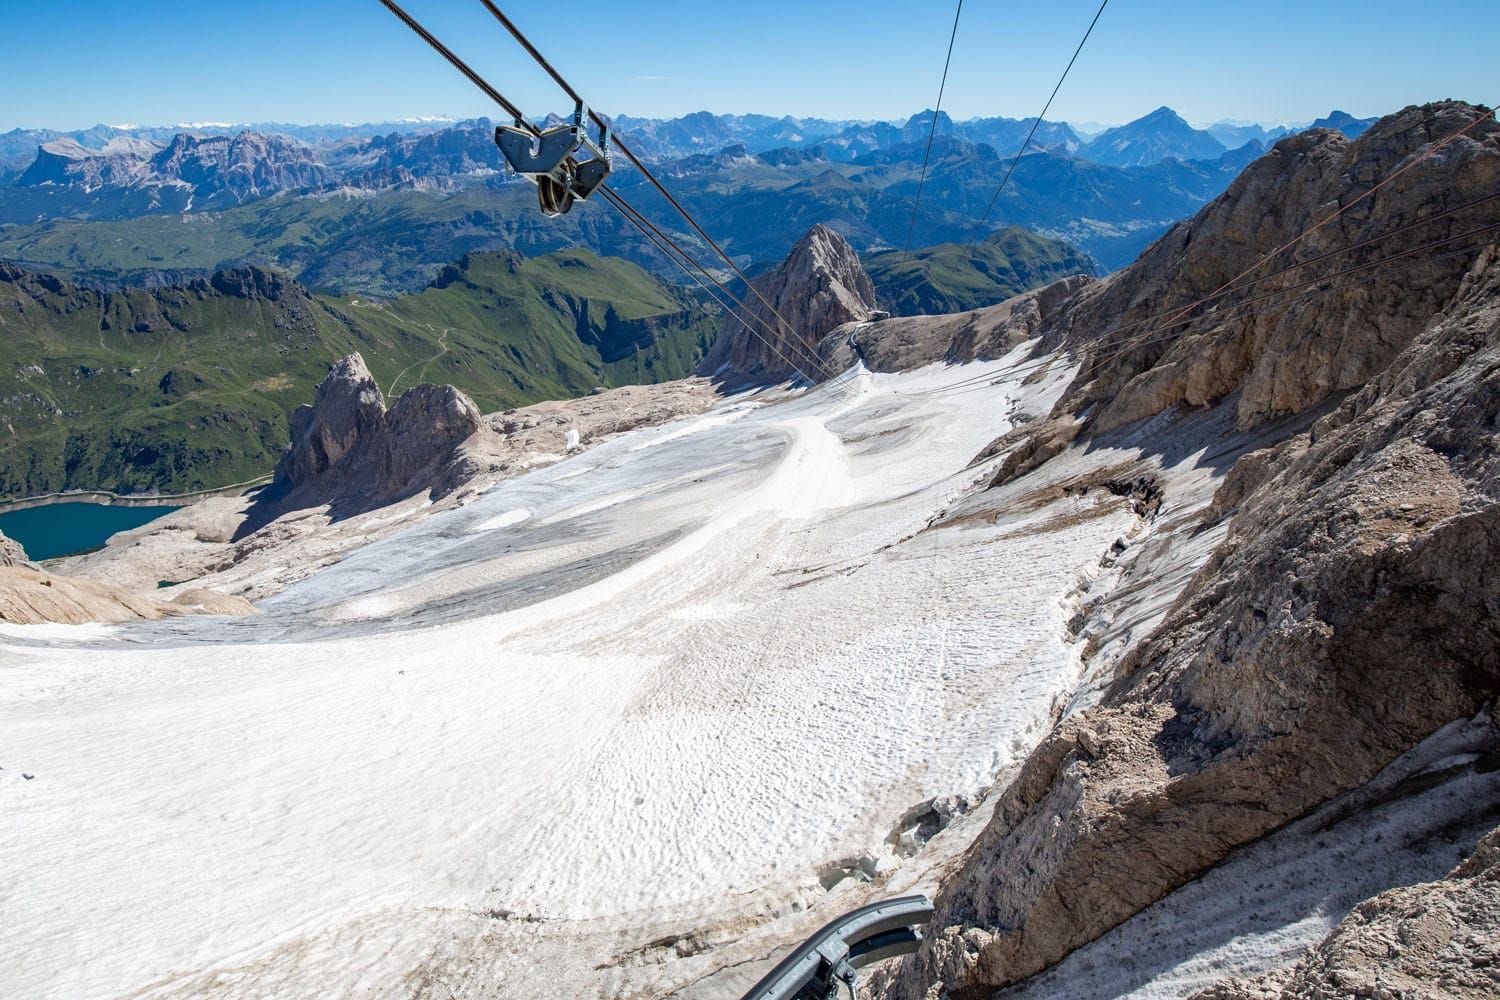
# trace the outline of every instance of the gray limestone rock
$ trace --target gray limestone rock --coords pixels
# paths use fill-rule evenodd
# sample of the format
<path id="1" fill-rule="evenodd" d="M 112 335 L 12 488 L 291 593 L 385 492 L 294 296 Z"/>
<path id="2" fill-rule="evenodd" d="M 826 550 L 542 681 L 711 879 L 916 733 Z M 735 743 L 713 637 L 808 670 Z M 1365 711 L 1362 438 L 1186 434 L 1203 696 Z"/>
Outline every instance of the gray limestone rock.
<path id="1" fill-rule="evenodd" d="M 820 224 L 813 227 L 796 245 L 780 267 L 753 280 L 756 289 L 775 309 L 774 313 L 751 292 L 742 297 L 756 321 L 747 324 L 737 309 L 727 317 L 712 347 L 699 369 L 699 374 L 725 381 L 777 381 L 799 372 L 819 381 L 831 375 L 813 356 L 814 349 L 827 333 L 844 323 L 866 319 L 875 306 L 875 289 L 855 250 L 833 230 Z M 778 320 L 777 314 L 789 324 L 790 330 Z"/>
<path id="2" fill-rule="evenodd" d="M 400 395 L 387 411 L 383 395 L 357 352 L 337 362 L 317 388 L 314 403 L 297 408 L 292 421 L 292 443 L 277 466 L 275 481 L 287 498 L 280 508 L 337 500 L 357 510 L 428 488 L 444 493 L 463 478 L 450 475 L 447 466 L 461 459 L 460 446 L 484 427 L 479 409 L 465 394 L 451 386 L 421 384 Z"/>

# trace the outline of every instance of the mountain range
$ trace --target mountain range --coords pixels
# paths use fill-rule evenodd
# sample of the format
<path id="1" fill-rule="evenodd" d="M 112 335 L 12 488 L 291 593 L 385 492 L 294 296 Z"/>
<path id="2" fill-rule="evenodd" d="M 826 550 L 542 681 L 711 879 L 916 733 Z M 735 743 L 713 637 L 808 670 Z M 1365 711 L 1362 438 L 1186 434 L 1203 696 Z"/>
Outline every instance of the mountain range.
<path id="1" fill-rule="evenodd" d="M 1340 110 L 1334 110 L 1328 115 L 1309 123 L 1298 125 L 1281 124 L 1268 127 L 1261 124 L 1239 121 L 1222 121 L 1206 126 L 1203 130 L 1229 148 L 1236 148 L 1248 142 L 1255 141 L 1268 145 L 1289 135 L 1316 128 L 1330 128 L 1341 132 L 1350 138 L 1356 138 L 1371 127 L 1377 119 L 1373 118 L 1360 119 Z"/>
<path id="2" fill-rule="evenodd" d="M 624 221 L 592 204 L 551 222 L 530 211 L 531 189 L 508 172 L 492 140 L 493 122 L 482 119 L 457 123 L 411 123 L 381 132 L 373 126 L 302 127 L 307 142 L 280 129 L 175 131 L 98 128 L 75 133 L 13 132 L 0 136 L 0 152 L 12 158 L 0 181 L 0 256 L 103 286 L 159 284 L 248 263 L 284 267 L 318 291 L 396 295 L 421 289 L 444 265 L 467 252 L 515 248 L 531 256 L 577 243 L 669 275 L 672 267 Z M 1165 108 L 1086 140 L 1064 123 L 990 117 L 961 122 L 927 110 L 901 122 L 872 123 L 700 113 L 669 120 L 618 118 L 617 125 L 664 176 L 678 179 L 677 191 L 743 265 L 776 262 L 813 223 L 826 222 L 865 254 L 905 245 L 908 227 L 919 247 L 980 238 L 992 229 L 1019 224 L 1074 243 L 1107 270 L 1123 266 L 1168 225 L 1215 197 L 1261 148 L 1256 138 L 1234 149 Z M 620 190 L 640 190 L 643 209 L 661 224 L 672 225 L 672 215 L 623 163 L 614 176 Z M 914 225 L 912 202 L 930 133 L 935 133 L 929 175 Z M 1035 138 L 1000 198 L 995 189 L 1035 124 Z M 1336 112 L 1327 122 L 1351 133 L 1363 124 Z M 33 139 L 29 161 L 14 152 Z"/>
<path id="3" fill-rule="evenodd" d="M 6 200 L 6 218 L 182 213 L 228 207 L 289 190 L 326 188 L 339 180 L 337 172 L 319 160 L 310 148 L 281 135 L 243 132 L 233 136 L 202 136 L 180 133 L 160 150 L 146 140 L 114 138 L 97 152 L 68 139 L 42 145 L 30 166 L 17 178 Z"/>
<path id="4" fill-rule="evenodd" d="M 654 159 L 674 158 L 742 143 L 755 153 L 777 148 L 821 144 L 832 149 L 848 149 L 850 157 L 886 146 L 925 138 L 934 114 L 929 108 L 903 121 L 862 121 L 785 116 L 717 114 L 701 111 L 670 119 L 617 115 L 611 122 L 641 154 Z M 0 171 L 22 169 L 33 159 L 39 146 L 63 140 L 97 152 L 120 138 L 138 140 L 160 147 L 171 143 L 177 134 L 226 137 L 248 132 L 282 136 L 324 151 L 389 136 L 415 136 L 474 125 L 477 121 L 437 117 L 357 124 L 322 124 L 187 122 L 171 126 L 99 125 L 73 131 L 16 128 L 0 134 Z M 1354 137 L 1374 122 L 1336 110 L 1306 126 L 1270 125 L 1225 120 L 1192 132 L 1210 135 L 1228 150 L 1251 140 L 1269 142 L 1305 128 L 1332 127 Z M 1088 149 L 1101 133 L 1120 128 L 1139 130 L 1175 124 L 1163 118 L 1181 118 L 1162 107 L 1128 124 L 1116 126 L 1042 121 L 1032 142 L 1038 148 L 1089 154 Z M 1032 118 L 980 117 L 956 122 L 945 112 L 938 112 L 938 134 L 951 134 L 1013 153 L 1037 119 Z M 1165 154 L 1191 159 L 1186 145 Z M 561 121 L 556 114 L 545 120 Z"/>
<path id="5" fill-rule="evenodd" d="M 919 888 L 931 898 L 891 907 L 926 925 L 906 956 L 863 972 L 859 995 L 880 1000 L 1013 996 L 1176 996 L 1232 1000 L 1380 996 L 1489 1000 L 1500 992 L 1500 453 L 1499 128 L 1492 109 L 1445 101 L 1392 114 L 1354 140 L 1325 129 L 1282 138 L 1214 199 L 1112 275 L 1079 275 L 959 314 L 878 317 L 879 284 L 838 230 L 817 224 L 754 286 L 791 319 L 767 342 L 726 323 L 698 371 L 773 375 L 779 347 L 801 348 L 826 384 L 715 401 L 702 381 L 597 394 L 520 412 L 483 412 L 519 394 L 676 370 L 700 355 L 696 304 L 631 265 L 575 250 L 527 260 L 511 252 L 468 254 L 410 297 L 317 296 L 284 274 L 246 266 L 152 290 L 98 291 L 10 265 L 0 269 L 0 391 L 11 457 L 70 474 L 181 474 L 183 462 L 231 463 L 298 396 L 272 485 L 254 495 L 206 499 L 86 556 L 38 567 L 0 536 L 0 620 L 86 623 L 209 611 L 195 622 L 4 635 L 5 665 L 22 685 L 4 708 L 22 755 L 6 761 L 0 835 L 23 848 L 6 900 L 18 946 L 0 951 L 0 976 L 18 992 L 323 995 L 355 981 L 484 996 L 738 996 L 756 976 L 785 974 L 806 935 Z M 905 155 L 854 165 L 735 149 L 677 158 L 681 185 L 730 178 L 762 190 L 793 166 L 855 188 L 865 172 L 911 173 Z M 977 255 L 958 245 L 868 253 L 888 288 L 963 287 Z M 984 259 L 1065 261 L 1066 249 L 1010 229 L 986 239 Z M 974 143 L 946 135 L 942 162 L 960 176 Z M 62 416 L 92 437 L 45 437 Z M 212 879 L 214 906 L 181 889 Z M 307 373 L 340 356 L 314 390 Z"/>
<path id="6" fill-rule="evenodd" d="M 142 126 L 130 124 L 113 125 L 99 124 L 84 129 L 70 130 L 16 128 L 0 133 L 0 170 L 30 162 L 38 146 L 60 140 L 70 141 L 89 149 L 101 149 L 116 139 L 138 139 L 160 146 L 168 144 L 178 133 L 202 136 L 232 136 L 246 131 L 284 136 L 310 145 L 322 145 L 395 133 L 414 134 L 442 129 L 455 124 L 460 120 L 444 116 L 430 116 L 425 118 L 357 124 L 300 124 L 277 122 L 245 123 L 211 122 L 184 122 L 173 125 Z"/>

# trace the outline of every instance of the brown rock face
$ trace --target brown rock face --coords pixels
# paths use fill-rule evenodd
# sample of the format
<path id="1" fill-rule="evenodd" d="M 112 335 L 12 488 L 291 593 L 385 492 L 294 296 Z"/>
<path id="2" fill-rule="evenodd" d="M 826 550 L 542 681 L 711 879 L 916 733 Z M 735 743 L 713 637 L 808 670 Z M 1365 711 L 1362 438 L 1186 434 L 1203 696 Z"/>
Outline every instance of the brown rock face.
<path id="1" fill-rule="evenodd" d="M 292 419 L 292 444 L 276 468 L 275 480 L 292 505 L 340 500 L 356 506 L 374 506 L 428 487 L 442 487 L 445 467 L 454 461 L 459 447 L 483 426 L 477 405 L 455 387 L 421 384 L 399 396 L 389 410 L 361 356 L 356 353 L 336 363 L 316 390 L 315 403 L 297 408 Z"/>
<path id="2" fill-rule="evenodd" d="M 1500 691 L 1500 404 L 1500 244 L 1444 260 L 1432 259 L 1309 299 L 1286 297 L 1230 315 L 1206 313 L 1169 340 L 1087 366 L 1043 428 L 1091 435 L 1184 403 L 1230 407 L 1240 427 L 1261 427 L 1280 414 L 1326 412 L 1307 430 L 1244 457 L 1204 516 L 1225 538 L 1180 594 L 1164 622 L 1125 655 L 1099 705 L 1066 721 L 1031 755 L 999 797 L 992 821 L 938 895 L 934 937 L 881 986 L 878 996 L 979 998 L 1035 974 L 1205 871 L 1231 852 L 1370 778 L 1442 725 L 1477 714 Z M 1083 290 L 1053 334 L 1062 342 L 1212 291 L 1255 258 L 1408 163 L 1422 146 L 1469 124 L 1477 110 L 1443 103 L 1391 116 L 1354 143 L 1328 132 L 1287 139 L 1195 219 L 1176 228 L 1127 272 Z M 1500 126 L 1486 121 L 1333 223 L 1350 242 L 1452 209 L 1500 188 Z M 1476 227 L 1470 212 L 1381 239 L 1371 252 L 1382 256 Z M 1483 926 L 1458 906 L 1454 933 L 1483 936 Z M 1049 439 L 1021 468 L 1031 468 L 1066 443 Z M 1348 995 L 1346 986 L 1321 993 L 1313 964 L 1306 996 Z M 1394 912 L 1384 926 L 1427 931 Z M 1493 201 L 1478 209 L 1490 223 L 1500 218 Z M 1361 945 L 1336 960 L 1358 964 Z"/>
<path id="3" fill-rule="evenodd" d="M 198 614 L 242 615 L 256 613 L 257 609 L 244 599 L 203 589 L 189 591 L 170 602 L 91 579 L 54 574 L 25 563 L 16 565 L 0 565 L 0 622 L 12 624 L 79 624 L 93 622 L 116 623 L 144 619 L 149 620 Z"/>
<path id="4" fill-rule="evenodd" d="M 292 444 L 275 469 L 275 478 L 299 485 L 312 481 L 337 464 L 362 437 L 374 434 L 386 418 L 383 396 L 360 355 L 356 353 L 335 363 L 316 389 L 314 404 L 299 406 L 292 416 Z"/>
<path id="5" fill-rule="evenodd" d="M 1236 413 L 1241 429 L 1305 410 L 1357 388 L 1386 368 L 1455 293 L 1473 255 L 1442 255 L 1493 239 L 1493 233 L 1463 238 L 1468 233 L 1500 220 L 1500 203 L 1471 204 L 1500 189 L 1500 124 L 1486 119 L 1424 159 L 1418 154 L 1474 123 L 1479 107 L 1448 101 L 1390 115 L 1353 142 L 1333 130 L 1316 130 L 1281 140 L 1195 217 L 1176 226 L 1127 269 L 1085 290 L 1068 309 L 1066 321 L 1047 326 L 1051 342 L 1087 346 L 1092 356 L 1060 405 L 1075 414 L 1098 402 L 1089 426 L 1094 433 L 1109 430 L 1178 405 L 1210 406 L 1237 392 Z M 1173 311 L 1206 297 L 1250 267 L 1259 257 L 1287 244 L 1343 206 L 1348 209 L 1245 278 L 1243 287 L 1168 324 Z M 1414 255 L 1317 283 L 1315 279 L 1405 253 Z M 1363 200 L 1380 180 L 1404 172 Z M 1419 246 L 1448 241 L 1417 256 Z"/>
<path id="6" fill-rule="evenodd" d="M 822 367 L 812 353 L 822 337 L 845 322 L 867 319 L 875 304 L 875 289 L 855 250 L 837 233 L 822 224 L 814 226 L 795 246 L 786 260 L 775 270 L 754 280 L 755 287 L 791 327 L 789 331 L 754 293 L 742 296 L 757 323 L 747 325 L 736 310 L 726 319 L 698 374 L 726 381 L 777 381 L 799 372 L 819 381 L 834 374 Z"/>

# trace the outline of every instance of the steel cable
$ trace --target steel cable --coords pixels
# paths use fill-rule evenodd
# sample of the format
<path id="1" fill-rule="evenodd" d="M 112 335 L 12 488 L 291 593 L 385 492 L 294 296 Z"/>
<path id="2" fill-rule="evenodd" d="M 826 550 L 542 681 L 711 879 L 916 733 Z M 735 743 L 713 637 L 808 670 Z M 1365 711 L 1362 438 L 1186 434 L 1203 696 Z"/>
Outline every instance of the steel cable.
<path id="1" fill-rule="evenodd" d="M 1052 103 L 1107 6 L 1109 0 L 1103 0 L 1042 110 L 1035 120 L 1027 137 L 1013 159 L 994 195 L 991 199 L 979 223 L 980 229 L 987 223 L 988 218 L 1020 160 L 1029 146 Z M 976 241 L 969 244 L 971 250 L 977 245 Z"/>
<path id="2" fill-rule="evenodd" d="M 1115 349 L 1130 346 L 1133 341 L 1142 346 L 1161 329 L 1168 329 L 1181 323 L 1181 317 L 1196 307 L 1210 303 L 1235 291 L 1245 290 L 1288 273 L 1362 248 L 1416 228 L 1449 218 L 1500 198 L 1500 191 L 1471 201 L 1431 216 L 1416 220 L 1304 260 L 1291 263 L 1260 277 L 1232 288 L 1226 286 L 1185 306 L 1176 306 L 1104 332 L 1100 339 L 1155 324 L 1163 319 L 1169 321 L 1166 327 L 1154 327 L 1114 345 Z M 962 384 L 966 379 L 941 388 L 952 388 Z"/>
<path id="3" fill-rule="evenodd" d="M 1395 262 L 1423 251 L 1500 229 L 1500 221 L 1364 263 L 1345 268 L 1237 302 L 1214 318 L 1225 319 L 1250 306 L 1289 295 L 1343 277 Z M 911 395 L 957 395 L 980 388 L 1001 378 L 1028 374 L 1046 367 L 1058 360 L 1056 356 L 1018 362 L 1010 367 Z M 1086 355 L 1080 364 L 1080 374 L 1087 368 L 1092 370 L 1102 363 L 1142 348 L 1174 340 L 1176 336 L 1161 336 L 1149 340 L 1123 344 L 1097 355 Z M 1414 264 L 1431 263 L 1483 249 L 1493 244 L 1491 240 L 1412 262 Z M 1173 325 L 1195 322 L 1194 318 L 1178 321 Z M 1335 289 L 1319 289 L 1315 294 L 1321 294 Z M 1309 296 L 1294 296 L 1291 301 L 1298 301 Z M 1347 282 L 1334 287 L 1347 287 L 1354 282 Z M 1387 274 L 1400 268 L 1389 268 Z"/>
<path id="4" fill-rule="evenodd" d="M 525 128 L 534 135 L 539 134 L 539 130 L 533 125 L 526 121 L 518 106 L 509 100 L 475 71 L 463 60 L 433 35 L 413 17 L 392 0 L 380 0 L 380 2 L 408 27 L 463 75 L 500 106 L 516 120 L 519 126 Z M 811 385 L 816 385 L 818 380 L 811 376 L 799 365 L 787 358 L 785 354 L 780 351 L 773 342 L 761 334 L 751 323 L 759 320 L 745 303 L 736 297 L 720 282 L 677 245 L 671 237 L 652 225 L 621 196 L 611 189 L 609 193 L 614 197 L 609 200 L 617 209 L 628 208 L 636 215 L 634 219 L 629 212 L 622 211 L 626 218 L 651 237 L 652 233 L 647 231 L 640 223 L 645 222 L 659 237 L 693 263 L 728 295 L 739 304 L 747 319 L 751 321 L 746 323 L 746 329 L 760 340 L 804 379 Z M 632 154 L 618 140 L 616 144 L 633 163 L 637 162 Z M 527 49 L 543 63 L 545 68 L 550 69 L 531 46 L 529 42 L 523 42 Z M 791 342 L 807 351 L 807 346 L 797 339 L 793 333 Z M 508 23 L 508 20 L 488 3 L 487 4 L 502 21 Z M 669 253 L 668 257 L 676 262 L 685 269 L 684 265 Z M 578 101 L 575 93 L 569 87 L 563 87 Z M 714 243 L 715 250 L 723 257 L 723 251 Z M 826 374 L 826 367 L 819 364 L 813 364 L 814 369 L 824 368 Z M 597 115 L 591 115 L 596 122 L 602 123 Z M 809 355 L 815 361 L 819 360 L 809 351 Z M 641 167 L 643 173 L 649 176 L 649 172 Z M 757 291 L 757 296 L 765 303 L 764 299 Z M 769 308 L 775 313 L 775 308 L 766 303 Z M 791 327 L 787 323 L 787 331 L 791 333 Z M 723 300 L 718 300 L 720 304 L 724 306 Z M 735 267 L 736 272 L 744 275 Z M 733 267 L 733 262 L 726 260 Z M 760 324 L 765 328 L 770 329 L 764 324 Z M 662 249 L 659 242 L 657 248 Z M 699 229 L 700 234 L 707 238 Z M 782 318 L 783 325 L 787 322 Z M 690 222 L 694 221 L 688 216 Z M 694 222 L 694 228 L 698 228 Z M 779 313 L 775 314 L 780 318 Z"/>
<path id="5" fill-rule="evenodd" d="M 794 328 L 723 249 L 702 227 L 692 215 L 671 193 L 619 136 L 614 135 L 614 145 L 683 218 L 700 238 L 704 240 L 743 282 L 749 290 L 782 325 L 789 336 L 795 341 L 800 343 Z M 513 38 L 576 104 L 586 104 L 580 95 L 531 42 L 513 21 L 491 0 L 479 0 L 483 5 Z M 609 123 L 590 107 L 589 116 L 601 128 L 609 127 Z M 825 377 L 835 374 L 824 368 Z"/>
<path id="6" fill-rule="evenodd" d="M 919 177 L 919 182 L 913 203 L 912 212 L 902 252 L 909 252 L 922 194 L 944 93 L 958 26 L 964 0 L 958 0 L 947 50 L 936 104 L 933 111 L 933 116 Z"/>

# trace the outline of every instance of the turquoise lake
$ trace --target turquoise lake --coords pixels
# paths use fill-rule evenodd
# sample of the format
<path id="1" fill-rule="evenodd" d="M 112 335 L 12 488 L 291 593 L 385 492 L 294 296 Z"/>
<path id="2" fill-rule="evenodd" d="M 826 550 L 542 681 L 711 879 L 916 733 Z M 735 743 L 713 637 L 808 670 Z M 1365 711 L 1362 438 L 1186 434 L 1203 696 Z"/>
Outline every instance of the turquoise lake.
<path id="1" fill-rule="evenodd" d="M 112 535 L 147 523 L 180 508 L 172 506 L 117 506 L 79 502 L 64 502 L 4 513 L 0 513 L 0 532 L 21 543 L 32 560 L 39 561 L 101 548 Z"/>

